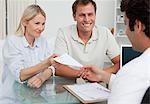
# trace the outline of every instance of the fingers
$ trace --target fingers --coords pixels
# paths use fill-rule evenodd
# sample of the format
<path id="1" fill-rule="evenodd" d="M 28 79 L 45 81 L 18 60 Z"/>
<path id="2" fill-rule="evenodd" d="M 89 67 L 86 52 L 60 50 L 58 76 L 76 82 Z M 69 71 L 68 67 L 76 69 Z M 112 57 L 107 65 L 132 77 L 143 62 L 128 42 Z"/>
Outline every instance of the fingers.
<path id="1" fill-rule="evenodd" d="M 32 78 L 28 80 L 28 86 L 34 88 L 39 88 L 42 84 L 43 83 L 41 79 L 37 76 L 36 76 L 32 77 Z"/>
<path id="2" fill-rule="evenodd" d="M 51 66 L 54 62 L 54 58 L 58 57 L 60 55 L 54 54 L 53 55 L 48 58 L 48 59 L 50 63 Z"/>
<path id="3" fill-rule="evenodd" d="M 56 54 L 54 54 L 50 57 L 55 58 L 59 56 L 60 55 Z"/>
<path id="4" fill-rule="evenodd" d="M 88 74 L 88 70 L 83 68 L 82 67 L 79 75 L 79 76 L 85 79 L 87 74 Z"/>
<path id="5" fill-rule="evenodd" d="M 79 77 L 82 77 L 84 79 L 88 79 L 88 75 L 89 77 L 92 73 L 90 69 L 89 71 L 89 68 L 84 66 L 84 67 L 79 68 L 81 69 L 79 75 Z"/>
<path id="6" fill-rule="evenodd" d="M 90 66 L 88 65 L 87 67 L 87 65 L 82 68 L 84 68 L 91 71 L 92 72 L 96 74 L 102 73 L 101 72 L 102 69 L 100 69 L 94 66 Z"/>
<path id="7" fill-rule="evenodd" d="M 38 88 L 42 85 L 42 82 L 39 78 L 32 83 L 33 87 Z"/>
<path id="8" fill-rule="evenodd" d="M 93 66 L 85 66 L 81 68 L 79 69 L 81 69 L 80 73 L 80 77 L 83 77 L 81 78 L 86 79 L 90 81 L 99 81 L 98 75 L 98 71 L 96 70 L 100 70 L 99 69 Z"/>
<path id="9" fill-rule="evenodd" d="M 92 69 L 92 66 L 90 65 L 86 65 L 80 68 L 83 70 L 86 69 L 88 70 Z"/>

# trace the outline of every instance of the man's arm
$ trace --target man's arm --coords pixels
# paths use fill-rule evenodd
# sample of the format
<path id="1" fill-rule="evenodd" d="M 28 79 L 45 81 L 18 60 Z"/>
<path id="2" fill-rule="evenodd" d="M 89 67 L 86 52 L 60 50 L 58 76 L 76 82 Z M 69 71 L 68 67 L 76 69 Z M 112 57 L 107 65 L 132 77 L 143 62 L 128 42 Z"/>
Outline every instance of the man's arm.
<path id="1" fill-rule="evenodd" d="M 104 71 L 111 73 L 115 73 L 113 74 L 117 73 L 120 68 L 120 55 L 119 55 L 115 57 L 111 60 L 114 65 L 113 65 L 110 67 L 104 69 Z"/>
<path id="2" fill-rule="evenodd" d="M 76 78 L 80 76 L 80 70 L 74 69 L 68 66 L 57 63 L 54 64 L 56 65 L 54 65 L 56 69 L 55 72 L 57 73 L 54 73 L 58 76 L 72 78 Z"/>

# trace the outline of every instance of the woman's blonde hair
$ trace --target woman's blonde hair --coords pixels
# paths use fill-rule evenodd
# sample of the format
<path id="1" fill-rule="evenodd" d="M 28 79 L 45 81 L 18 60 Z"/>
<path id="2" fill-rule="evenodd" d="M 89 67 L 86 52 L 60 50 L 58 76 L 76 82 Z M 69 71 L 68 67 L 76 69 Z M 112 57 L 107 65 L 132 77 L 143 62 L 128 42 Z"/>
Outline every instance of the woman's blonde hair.
<path id="1" fill-rule="evenodd" d="M 30 5 L 25 9 L 20 21 L 19 25 L 16 31 L 16 35 L 21 36 L 23 36 L 25 32 L 25 26 L 23 24 L 24 21 L 29 21 L 33 19 L 36 15 L 41 14 L 46 18 L 46 14 L 45 13 L 41 8 L 39 5 L 33 4 L 34 5 Z"/>

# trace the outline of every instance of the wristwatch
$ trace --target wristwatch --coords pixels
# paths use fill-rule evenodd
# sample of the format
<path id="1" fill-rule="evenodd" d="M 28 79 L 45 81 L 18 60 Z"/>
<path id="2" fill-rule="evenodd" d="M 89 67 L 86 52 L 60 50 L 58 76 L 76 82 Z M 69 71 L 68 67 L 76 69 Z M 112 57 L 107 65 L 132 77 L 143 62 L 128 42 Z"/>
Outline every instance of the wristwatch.
<path id="1" fill-rule="evenodd" d="M 51 66 L 48 67 L 48 69 L 50 69 L 52 73 L 52 76 L 55 76 L 55 67 L 51 65 Z"/>

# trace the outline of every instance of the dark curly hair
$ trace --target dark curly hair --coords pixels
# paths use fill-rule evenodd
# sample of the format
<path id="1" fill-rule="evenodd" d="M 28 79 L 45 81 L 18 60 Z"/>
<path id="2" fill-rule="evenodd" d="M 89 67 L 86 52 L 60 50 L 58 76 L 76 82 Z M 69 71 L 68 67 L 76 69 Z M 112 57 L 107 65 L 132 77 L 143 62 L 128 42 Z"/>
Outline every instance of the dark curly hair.
<path id="1" fill-rule="evenodd" d="M 74 16 L 76 14 L 77 6 L 80 5 L 86 5 L 90 3 L 92 3 L 93 7 L 94 5 L 95 12 L 96 14 L 96 8 L 97 10 L 96 3 L 92 0 L 77 0 L 73 3 L 72 7 L 72 11 Z"/>
<path id="2" fill-rule="evenodd" d="M 150 38 L 150 0 L 122 0 L 121 2 L 121 7 L 120 5 L 121 9 L 122 12 L 125 12 L 126 15 L 129 19 L 129 26 L 131 31 L 135 31 L 134 30 L 135 21 L 137 20 L 141 21 L 141 24 L 142 22 L 145 26 L 144 33 L 145 31 L 146 36 Z"/>

